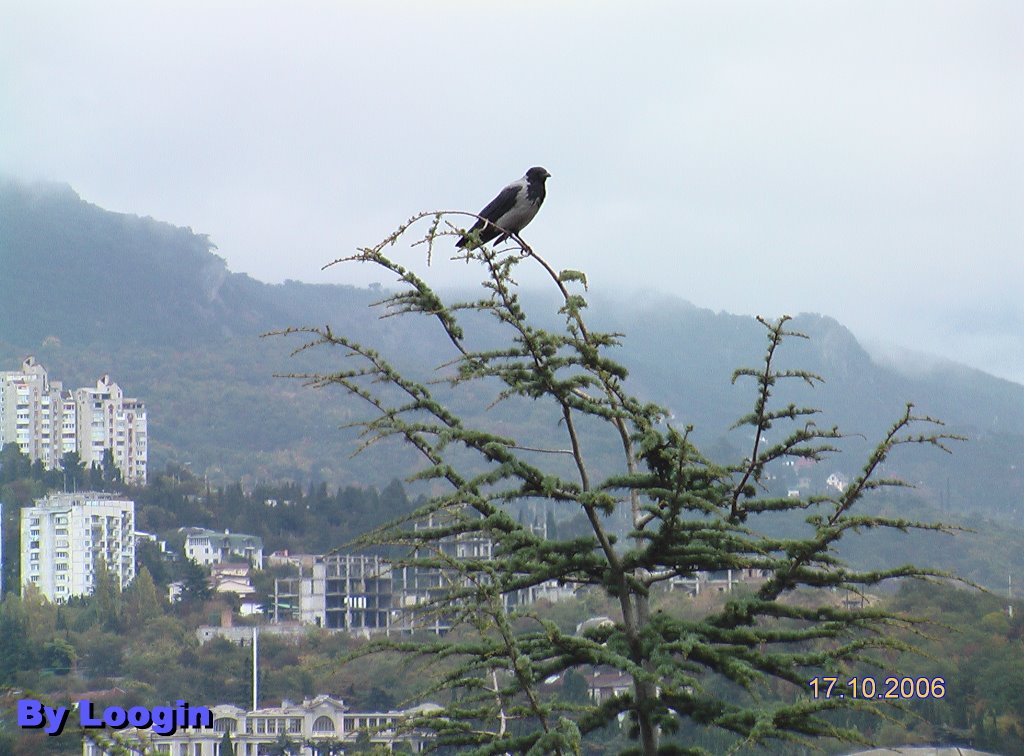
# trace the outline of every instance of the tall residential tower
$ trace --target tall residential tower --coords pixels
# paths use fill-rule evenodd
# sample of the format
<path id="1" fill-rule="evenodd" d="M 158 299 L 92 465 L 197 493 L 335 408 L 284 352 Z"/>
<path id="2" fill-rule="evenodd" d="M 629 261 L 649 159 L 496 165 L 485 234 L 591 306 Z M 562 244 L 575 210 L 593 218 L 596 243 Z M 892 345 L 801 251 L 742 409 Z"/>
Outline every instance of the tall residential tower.
<path id="1" fill-rule="evenodd" d="M 114 463 L 126 482 L 140 484 L 146 483 L 148 452 L 147 414 L 143 401 L 124 396 L 120 387 L 105 374 L 92 386 L 73 391 L 65 390 L 60 382 L 50 380 L 46 370 L 32 357 L 27 357 L 18 371 L 0 371 L 0 449 L 6 443 L 17 443 L 22 451 L 34 462 L 38 460 L 48 469 L 59 468 L 64 453 L 77 452 L 84 465 L 102 464 L 106 449 L 111 451 Z"/>
<path id="2" fill-rule="evenodd" d="M 21 511 L 21 568 L 22 594 L 28 584 L 36 586 L 49 601 L 64 601 L 73 596 L 91 595 L 95 586 L 96 572 L 101 564 L 113 575 L 123 590 L 135 577 L 135 522 L 133 501 L 108 494 L 91 492 L 51 494 Z"/>

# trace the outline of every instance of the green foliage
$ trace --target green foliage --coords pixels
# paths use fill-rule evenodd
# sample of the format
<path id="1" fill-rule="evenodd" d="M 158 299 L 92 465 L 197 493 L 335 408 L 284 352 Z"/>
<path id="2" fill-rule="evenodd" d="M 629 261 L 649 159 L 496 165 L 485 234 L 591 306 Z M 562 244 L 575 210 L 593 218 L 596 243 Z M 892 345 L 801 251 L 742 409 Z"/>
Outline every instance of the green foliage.
<path id="1" fill-rule="evenodd" d="M 583 704 L 587 703 L 589 695 L 586 680 L 580 673 L 573 669 L 569 669 L 564 675 L 562 693 L 565 699 L 569 702 L 577 704 Z"/>
<path id="2" fill-rule="evenodd" d="M 63 454 L 61 458 L 60 467 L 63 473 L 64 490 L 71 491 L 87 489 L 87 473 L 84 465 L 78 452 L 70 451 Z"/>
<path id="3" fill-rule="evenodd" d="M 1019 753 L 1024 747 L 1016 723 L 1020 705 L 1020 667 L 1014 654 L 1019 653 L 1024 605 L 1015 601 L 1015 618 L 1011 622 L 999 597 L 938 584 L 907 585 L 882 604 L 887 611 L 942 620 L 926 626 L 927 638 L 910 635 L 904 640 L 922 643 L 926 656 L 902 651 L 886 657 L 884 667 L 851 667 L 851 674 L 945 677 L 948 694 L 941 700 L 904 701 L 903 709 L 888 708 L 885 721 L 856 711 L 832 712 L 840 725 L 857 728 L 865 737 L 882 745 L 948 741 L 966 742 L 976 730 L 984 735 L 986 749 L 996 753 Z M 13 685 L 63 705 L 84 690 L 109 689 L 113 684 L 126 691 L 110 702 L 119 705 L 162 705 L 172 696 L 203 704 L 232 703 L 246 707 L 250 699 L 251 650 L 222 640 L 198 646 L 193 626 L 165 613 L 127 632 L 105 633 L 92 626 L 72 631 L 88 608 L 83 601 L 60 606 L 9 596 L 0 607 L 0 629 L 9 629 L 10 614 L 22 614 L 21 648 L 69 652 L 59 641 L 73 647 L 72 673 L 24 651 L 8 652 L 16 636 L 0 632 L 0 666 L 20 659 L 17 671 L 0 678 L 0 685 Z M 422 667 L 402 655 L 364 656 L 340 668 L 336 659 L 367 647 L 364 641 L 313 629 L 295 642 L 268 637 L 261 639 L 261 685 L 266 703 L 323 693 L 342 698 L 354 712 L 385 708 L 390 695 L 401 708 L 413 699 L 432 698 L 424 689 L 456 665 L 425 653 Z M 614 605 L 589 594 L 552 605 L 535 605 L 537 616 L 570 633 L 577 623 L 593 615 L 615 615 Z M 720 612 L 731 595 L 709 593 L 696 599 L 681 599 L 682 592 L 653 591 L 651 611 L 696 619 Z M 665 733 L 663 746 L 682 743 L 714 753 L 726 753 L 732 740 L 694 723 L 681 722 L 676 733 Z M 587 733 L 582 743 L 585 754 L 618 754 L 631 745 L 626 731 L 613 722 Z M 582 675 L 593 668 L 584 665 L 566 673 L 559 697 L 572 705 L 588 704 Z M 18 733 L 19 753 L 42 753 L 42 748 L 76 743 L 73 737 L 32 739 L 31 732 Z M 794 755 L 807 752 L 799 746 L 774 743 L 771 753 Z M 17 716 L 5 710 L 14 704 L 0 697 L 0 718 Z M 413 641 L 429 648 L 431 641 L 417 636 Z M 803 592 L 793 598 L 805 602 L 810 594 Z M 341 753 L 345 746 L 338 741 L 333 753 Z M 457 631 L 453 637 L 472 637 Z"/>
<path id="4" fill-rule="evenodd" d="M 32 472 L 31 468 L 32 464 L 30 458 L 22 452 L 19 444 L 15 442 L 6 442 L 0 450 L 0 483 L 9 483 L 22 478 L 30 478 Z"/>
<path id="5" fill-rule="evenodd" d="M 16 672 L 33 668 L 36 664 L 35 651 L 36 647 L 31 638 L 28 616 L 21 598 L 9 593 L 0 608 L 0 683 L 10 684 L 15 678 Z"/>
<path id="6" fill-rule="evenodd" d="M 146 539 L 136 539 L 136 559 L 140 573 L 143 568 L 148 572 L 154 585 L 166 586 L 171 579 L 171 568 L 165 560 L 158 544 Z"/>
<path id="7" fill-rule="evenodd" d="M 115 631 L 121 627 L 123 616 L 123 599 L 121 586 L 116 575 L 108 569 L 103 559 L 99 558 L 95 563 L 93 591 L 89 597 L 88 602 L 96 623 L 105 629 Z"/>
<path id="8" fill-rule="evenodd" d="M 1019 602 L 1013 602 L 1013 618 L 1008 616 L 1007 601 L 996 596 L 974 591 L 955 590 L 948 586 L 925 586 L 905 584 L 894 600 L 896 606 L 907 613 L 936 619 L 924 641 L 921 655 L 898 659 L 890 668 L 905 676 L 944 677 L 949 683 L 943 700 L 913 700 L 908 702 L 909 722 L 916 721 L 928 733 L 957 733 L 963 740 L 972 732 L 983 731 L 983 736 L 975 739 L 975 746 L 1001 753 L 1024 752 L 1024 733 L 1016 727 L 1024 710 L 1024 666 L 1020 662 L 1021 643 L 1024 638 L 1024 613 Z"/>
<path id="9" fill-rule="evenodd" d="M 209 582 L 209 572 L 200 565 L 189 559 L 184 559 L 180 564 L 180 572 L 182 584 L 182 589 L 180 600 L 184 605 L 200 605 L 212 596 L 213 590 Z"/>
<path id="10" fill-rule="evenodd" d="M 175 531 L 182 526 L 195 526 L 255 535 L 263 540 L 265 553 L 283 549 L 298 553 L 323 553 L 355 539 L 358 535 L 410 510 L 413 506 L 400 483 L 393 481 L 379 490 L 367 486 L 330 488 L 324 483 L 304 487 L 288 482 L 258 484 L 246 491 L 240 483 L 221 487 L 209 487 L 183 469 L 173 468 L 153 475 L 149 486 L 133 491 L 139 529 L 159 533 L 167 539 L 169 550 L 181 553 L 184 537 Z M 140 545 L 139 558 L 150 570 L 156 582 L 165 585 L 167 577 L 153 545 Z"/>
<path id="11" fill-rule="evenodd" d="M 99 490 L 108 490 L 122 485 L 123 481 L 122 473 L 116 464 L 114 459 L 113 450 L 109 447 L 104 449 L 102 461 L 99 469 L 101 486 Z"/>
<path id="12" fill-rule="evenodd" d="M 146 566 L 141 566 L 138 571 L 135 578 L 124 592 L 123 597 L 123 620 L 126 627 L 139 628 L 163 614 L 165 601 L 161 597 L 158 592 L 152 576 Z"/>
<path id="13" fill-rule="evenodd" d="M 451 697 L 442 713 L 421 716 L 409 725 L 434 730 L 439 745 L 468 748 L 480 753 L 578 753 L 582 738 L 626 714 L 641 753 L 706 751 L 671 744 L 672 731 L 695 726 L 729 747 L 827 738 L 864 743 L 862 732 L 837 720 L 837 710 L 875 710 L 871 701 L 808 699 L 806 681 L 822 670 L 840 670 L 907 647 L 892 629 L 914 624 L 884 609 L 802 604 L 789 600 L 797 590 L 865 591 L 892 578 L 938 576 L 936 571 L 908 565 L 857 570 L 840 561 L 835 549 L 850 532 L 880 530 L 945 530 L 945 526 L 861 511 L 863 501 L 879 490 L 904 484 L 878 475 L 899 447 L 943 446 L 952 436 L 909 406 L 890 426 L 847 488 L 838 494 L 798 500 L 767 489 L 769 472 L 792 460 L 821 460 L 838 451 L 839 430 L 815 423 L 819 410 L 775 397 L 790 383 L 816 387 L 823 379 L 803 369 L 779 366 L 782 343 L 806 338 L 788 326 L 788 318 L 762 322 L 769 341 L 760 366 L 735 370 L 733 383 L 753 383 L 752 408 L 735 423 L 751 440 L 745 456 L 733 461 L 712 461 L 670 420 L 668 411 L 629 392 L 626 368 L 609 356 L 624 340 L 620 334 L 592 330 L 584 317 L 588 301 L 569 286 L 586 280 L 576 272 L 558 272 L 518 238 L 510 248 L 475 247 L 456 256 L 482 268 L 481 298 L 447 303 L 422 278 L 383 254 L 419 218 L 435 218 L 424 239 L 428 256 L 443 233 L 435 216 L 424 214 L 352 259 L 392 272 L 407 288 L 383 300 L 387 315 L 420 316 L 433 320 L 452 347 L 435 373 L 399 368 L 382 352 L 328 326 L 287 330 L 308 337 L 297 353 L 325 346 L 340 348 L 346 367 L 334 372 L 293 374 L 317 387 L 339 386 L 370 410 L 357 424 L 364 449 L 397 438 L 419 453 L 424 465 L 416 476 L 440 492 L 414 514 L 379 530 L 363 543 L 412 546 L 406 566 L 447 570 L 452 588 L 435 604 L 462 633 L 424 645 L 384 639 L 366 649 L 405 653 L 447 664 L 432 693 Z M 618 619 L 576 637 L 529 611 L 509 609 L 502 596 L 552 581 L 602 591 L 618 605 Z M 651 591 L 676 579 L 727 569 L 764 571 L 767 578 L 755 593 L 736 594 L 707 616 L 695 618 L 651 611 Z M 585 706 L 545 694 L 543 680 L 590 664 L 629 675 L 631 690 Z M 559 293 L 562 324 L 558 330 L 541 327 L 526 312 L 512 275 L 524 262 L 541 268 Z M 510 514 L 509 506 L 541 501 L 568 517 L 582 515 L 586 528 L 569 540 L 545 540 Z M 527 414 L 541 407 L 550 419 L 525 430 L 488 422 L 485 411 L 456 411 L 443 386 L 479 405 Z M 480 537 L 494 544 L 494 560 L 453 557 L 445 542 Z M 481 316 L 495 320 L 505 337 L 499 342 L 475 337 Z M 802 517 L 800 534 L 770 535 L 774 521 Z M 610 464 L 603 450 L 618 447 L 618 460 Z M 562 442 L 554 443 L 547 427 L 558 427 Z"/>

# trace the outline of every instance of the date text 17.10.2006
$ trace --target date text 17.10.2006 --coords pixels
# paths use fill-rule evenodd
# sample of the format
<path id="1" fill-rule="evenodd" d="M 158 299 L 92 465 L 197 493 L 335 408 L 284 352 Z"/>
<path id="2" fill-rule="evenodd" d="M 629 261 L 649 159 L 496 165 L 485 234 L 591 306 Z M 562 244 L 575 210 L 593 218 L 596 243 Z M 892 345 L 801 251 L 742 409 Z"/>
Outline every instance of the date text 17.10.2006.
<path id="1" fill-rule="evenodd" d="M 891 676 L 877 680 L 871 677 L 851 677 L 847 678 L 820 676 L 810 680 L 808 684 L 815 699 L 844 698 L 880 700 L 933 699 L 942 699 L 945 694 L 945 679 L 940 677 L 903 677 Z"/>

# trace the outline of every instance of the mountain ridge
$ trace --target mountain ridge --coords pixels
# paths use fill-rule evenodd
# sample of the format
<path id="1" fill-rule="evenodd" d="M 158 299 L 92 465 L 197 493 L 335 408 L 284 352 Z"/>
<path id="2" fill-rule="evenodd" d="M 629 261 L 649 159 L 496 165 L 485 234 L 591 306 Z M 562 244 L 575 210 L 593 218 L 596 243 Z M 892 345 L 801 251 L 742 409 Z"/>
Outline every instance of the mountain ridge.
<path id="1" fill-rule="evenodd" d="M 273 375 L 329 369 L 336 364 L 328 354 L 308 353 L 289 358 L 298 341 L 260 337 L 268 331 L 294 326 L 330 324 L 332 328 L 396 353 L 403 365 L 441 364 L 445 346 L 425 319 L 378 319 L 370 308 L 382 292 L 335 284 L 264 283 L 230 270 L 206 235 L 149 218 L 110 212 L 84 201 L 69 185 L 31 186 L 0 179 L 0 357 L 6 370 L 30 352 L 66 385 L 89 382 L 107 372 L 130 394 L 149 402 L 153 464 L 186 463 L 212 477 L 283 478 L 381 484 L 411 472 L 409 456 L 397 448 L 374 449 L 372 458 L 350 460 L 353 437 L 340 429 L 357 411 L 336 393 L 311 391 Z M 831 316 L 804 313 L 789 324 L 812 338 L 787 340 L 779 364 L 822 374 L 827 381 L 811 393 L 779 385 L 778 399 L 824 407 L 823 424 L 837 423 L 852 434 L 846 442 L 854 452 L 868 448 L 911 400 L 923 413 L 945 419 L 949 429 L 973 439 L 957 451 L 954 472 L 913 452 L 902 473 L 952 505 L 1007 513 L 1019 505 L 1024 452 L 1024 386 L 952 362 L 915 377 L 873 358 L 848 329 Z M 611 356 L 630 367 L 633 392 L 664 405 L 682 422 L 696 426 L 697 441 L 731 452 L 741 452 L 742 440 L 729 426 L 750 407 L 751 386 L 731 384 L 734 369 L 759 363 L 765 347 L 765 329 L 752 318 L 704 309 L 669 295 L 623 299 L 601 292 L 590 294 L 591 327 L 628 334 Z M 542 325 L 557 323 L 557 301 L 545 293 L 523 292 L 523 299 Z M 497 415 L 494 421 L 514 424 L 516 419 Z"/>

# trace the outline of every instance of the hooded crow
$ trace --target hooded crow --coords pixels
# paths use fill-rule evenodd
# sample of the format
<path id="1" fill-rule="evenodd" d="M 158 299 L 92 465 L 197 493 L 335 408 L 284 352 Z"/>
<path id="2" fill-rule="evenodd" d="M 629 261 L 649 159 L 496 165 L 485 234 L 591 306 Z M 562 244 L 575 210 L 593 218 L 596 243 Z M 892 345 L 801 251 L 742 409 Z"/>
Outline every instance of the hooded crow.
<path id="1" fill-rule="evenodd" d="M 511 235 L 520 233 L 534 218 L 545 198 L 545 181 L 550 175 L 548 171 L 541 167 L 533 167 L 528 170 L 524 177 L 509 184 L 485 207 L 479 213 L 480 217 L 468 233 L 479 232 L 478 239 L 480 243 L 487 243 L 495 239 L 500 243 Z M 455 244 L 459 249 L 470 243 L 470 235 L 465 235 Z"/>

